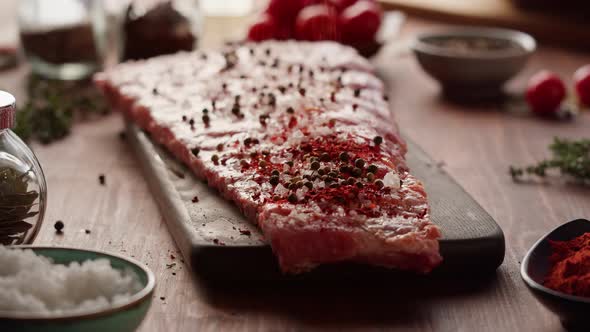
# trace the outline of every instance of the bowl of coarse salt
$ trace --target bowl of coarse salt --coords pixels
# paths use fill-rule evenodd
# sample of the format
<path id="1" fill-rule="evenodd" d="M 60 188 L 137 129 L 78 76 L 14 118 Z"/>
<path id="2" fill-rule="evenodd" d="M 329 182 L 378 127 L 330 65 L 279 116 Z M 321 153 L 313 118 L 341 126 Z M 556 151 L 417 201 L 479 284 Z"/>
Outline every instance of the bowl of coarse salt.
<path id="1" fill-rule="evenodd" d="M 5 247 L 0 245 L 0 331 L 110 331 L 134 331 L 140 325 L 150 306 L 155 285 L 155 278 L 152 272 L 136 261 L 116 255 L 95 251 L 69 248 L 22 246 Z"/>

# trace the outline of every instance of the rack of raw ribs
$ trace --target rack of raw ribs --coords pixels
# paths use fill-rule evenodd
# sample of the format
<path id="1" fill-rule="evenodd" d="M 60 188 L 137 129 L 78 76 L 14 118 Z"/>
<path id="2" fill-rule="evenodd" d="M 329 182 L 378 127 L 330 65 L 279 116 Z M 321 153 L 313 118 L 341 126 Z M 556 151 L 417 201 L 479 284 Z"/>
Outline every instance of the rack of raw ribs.
<path id="1" fill-rule="evenodd" d="M 269 41 L 260 43 L 231 43 L 218 50 L 188 52 L 121 64 L 97 75 L 94 79 L 112 104 L 190 168 L 197 177 L 204 179 L 225 198 L 234 202 L 248 219 L 259 227 L 278 259 L 283 272 L 304 273 L 320 264 L 349 261 L 427 273 L 441 263 L 438 241 L 441 235 L 438 227 L 431 222 L 426 194 L 422 183 L 411 175 L 405 161 L 406 145 L 400 137 L 384 88 L 371 63 L 351 48 L 332 42 Z"/>

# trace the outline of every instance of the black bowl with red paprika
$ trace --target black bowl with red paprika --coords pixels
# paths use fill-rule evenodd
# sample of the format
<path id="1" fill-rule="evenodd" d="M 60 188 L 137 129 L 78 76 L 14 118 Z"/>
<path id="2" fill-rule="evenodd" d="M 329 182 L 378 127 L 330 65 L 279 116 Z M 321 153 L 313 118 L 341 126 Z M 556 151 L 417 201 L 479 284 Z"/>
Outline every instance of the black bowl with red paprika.
<path id="1" fill-rule="evenodd" d="M 590 221 L 583 219 L 578 219 L 562 225 L 553 230 L 535 243 L 526 255 L 521 266 L 521 276 L 535 297 L 550 310 L 559 316 L 563 324 L 568 330 L 581 331 L 590 331 Z"/>

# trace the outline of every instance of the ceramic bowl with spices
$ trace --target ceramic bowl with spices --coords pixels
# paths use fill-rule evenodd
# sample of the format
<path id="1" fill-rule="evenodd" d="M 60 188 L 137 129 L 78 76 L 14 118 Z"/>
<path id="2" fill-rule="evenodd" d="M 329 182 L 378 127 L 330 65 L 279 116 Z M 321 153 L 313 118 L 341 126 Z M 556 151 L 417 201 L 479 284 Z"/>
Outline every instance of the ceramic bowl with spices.
<path id="1" fill-rule="evenodd" d="M 536 298 L 547 308 L 559 316 L 564 326 L 569 330 L 590 331 L 590 325 L 590 280 L 590 221 L 583 219 L 578 219 L 559 226 L 550 232 L 535 243 L 526 255 L 521 265 L 521 276 L 525 283 Z"/>
<path id="2" fill-rule="evenodd" d="M 474 100 L 498 97 L 502 95 L 502 85 L 522 70 L 529 57 L 536 50 L 536 43 L 533 37 L 525 33 L 513 30 L 492 28 L 460 27 L 443 32 L 425 33 L 418 36 L 412 44 L 412 49 L 419 63 L 425 72 L 440 82 L 444 95 L 452 99 L 465 100 Z"/>
<path id="3" fill-rule="evenodd" d="M 95 251 L 67 248 L 21 246 L 11 247 L 0 247 L 0 262 L 2 269 L 0 276 L 0 331 L 21 331 L 25 332 L 40 331 L 135 331 L 145 316 L 151 304 L 156 279 L 151 271 L 136 261 L 116 255 Z"/>

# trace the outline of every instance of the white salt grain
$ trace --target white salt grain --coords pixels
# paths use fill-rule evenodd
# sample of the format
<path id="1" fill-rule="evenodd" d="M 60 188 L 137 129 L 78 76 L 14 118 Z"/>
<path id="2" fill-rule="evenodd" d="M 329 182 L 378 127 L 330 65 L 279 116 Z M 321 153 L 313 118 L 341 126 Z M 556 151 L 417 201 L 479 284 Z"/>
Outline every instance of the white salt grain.
<path id="1" fill-rule="evenodd" d="M 49 258 L 38 256 L 31 250 L 10 249 L 0 246 L 0 311 L 35 313 L 45 315 L 54 315 L 78 313 L 93 310 L 106 309 L 125 302 L 134 294 L 141 290 L 142 286 L 136 274 L 132 270 L 125 271 L 115 270 L 107 259 L 88 260 L 82 263 L 73 262 L 68 265 L 54 264 Z"/>

